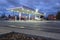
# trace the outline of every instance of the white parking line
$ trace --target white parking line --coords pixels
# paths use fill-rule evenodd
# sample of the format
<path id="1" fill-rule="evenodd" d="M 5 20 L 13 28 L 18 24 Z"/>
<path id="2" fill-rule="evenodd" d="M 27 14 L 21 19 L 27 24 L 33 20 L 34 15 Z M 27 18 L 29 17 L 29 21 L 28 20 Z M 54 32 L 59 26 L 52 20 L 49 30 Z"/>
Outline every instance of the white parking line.
<path id="1" fill-rule="evenodd" d="M 22 26 L 21 26 L 9 25 L 10 27 L 21 28 L 26 28 Z"/>

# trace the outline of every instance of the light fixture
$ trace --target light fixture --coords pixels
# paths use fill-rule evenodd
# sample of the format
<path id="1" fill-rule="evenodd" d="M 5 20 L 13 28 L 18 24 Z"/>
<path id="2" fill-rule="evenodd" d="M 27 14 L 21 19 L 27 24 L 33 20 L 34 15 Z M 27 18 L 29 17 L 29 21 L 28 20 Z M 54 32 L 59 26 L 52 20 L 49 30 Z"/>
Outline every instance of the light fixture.
<path id="1" fill-rule="evenodd" d="M 12 9 L 11 11 L 13 11 Z"/>
<path id="2" fill-rule="evenodd" d="M 38 9 L 34 10 L 37 12 L 38 12 Z"/>

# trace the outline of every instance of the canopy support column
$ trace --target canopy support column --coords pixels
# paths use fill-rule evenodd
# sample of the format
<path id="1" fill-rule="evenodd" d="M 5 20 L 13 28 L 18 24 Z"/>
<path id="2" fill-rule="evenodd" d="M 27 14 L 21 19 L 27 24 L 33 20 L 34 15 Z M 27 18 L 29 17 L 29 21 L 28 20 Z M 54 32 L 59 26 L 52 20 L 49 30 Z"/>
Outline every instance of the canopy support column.
<path id="1" fill-rule="evenodd" d="M 19 20 L 21 20 L 21 13 L 19 13 Z"/>
<path id="2" fill-rule="evenodd" d="M 30 13 L 29 15 L 29 21 L 30 19 Z"/>
<path id="3" fill-rule="evenodd" d="M 35 14 L 35 18 L 36 20 L 36 16 Z"/>
<path id="4" fill-rule="evenodd" d="M 17 18 L 15 15 L 15 20 L 16 22 Z"/>

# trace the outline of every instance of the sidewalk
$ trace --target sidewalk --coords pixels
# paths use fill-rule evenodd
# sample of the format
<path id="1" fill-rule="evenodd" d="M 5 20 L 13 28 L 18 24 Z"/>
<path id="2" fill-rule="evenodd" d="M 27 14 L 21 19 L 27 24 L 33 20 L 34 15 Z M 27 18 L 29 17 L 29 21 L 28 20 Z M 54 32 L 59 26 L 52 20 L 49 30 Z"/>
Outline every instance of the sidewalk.
<path id="1" fill-rule="evenodd" d="M 40 21 L 32 20 L 27 20 L 25 21 L 21 20 L 17 20 L 13 21 L 6 21 L 9 22 L 60 22 L 60 21 L 51 21 L 47 20 L 49 21 L 45 20 Z"/>
<path id="2" fill-rule="evenodd" d="M 16 21 L 12 20 L 10 20 L 6 22 L 42 22 L 44 21 L 40 21 L 32 20 L 24 20 L 26 21 L 22 20 L 14 20 Z"/>
<path id="3" fill-rule="evenodd" d="M 60 21 L 58 21 L 46 20 L 39 21 L 35 20 L 24 20 L 26 21 L 22 20 L 2 20 L 4 21 L 0 21 L 1 22 L 60 22 Z"/>

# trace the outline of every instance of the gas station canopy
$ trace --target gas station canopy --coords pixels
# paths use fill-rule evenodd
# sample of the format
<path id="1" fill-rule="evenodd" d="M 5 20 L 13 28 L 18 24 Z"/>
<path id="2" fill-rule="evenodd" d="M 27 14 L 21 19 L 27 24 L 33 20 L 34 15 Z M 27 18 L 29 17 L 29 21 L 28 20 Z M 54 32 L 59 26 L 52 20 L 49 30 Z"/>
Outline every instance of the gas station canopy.
<path id="1" fill-rule="evenodd" d="M 18 7 L 16 8 L 7 9 L 14 12 L 24 13 L 29 14 L 40 15 L 44 15 L 40 13 L 39 13 L 37 9 L 37 11 L 29 10 L 25 8 L 21 7 L 23 8 Z"/>

